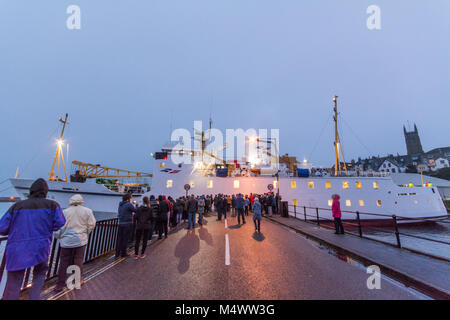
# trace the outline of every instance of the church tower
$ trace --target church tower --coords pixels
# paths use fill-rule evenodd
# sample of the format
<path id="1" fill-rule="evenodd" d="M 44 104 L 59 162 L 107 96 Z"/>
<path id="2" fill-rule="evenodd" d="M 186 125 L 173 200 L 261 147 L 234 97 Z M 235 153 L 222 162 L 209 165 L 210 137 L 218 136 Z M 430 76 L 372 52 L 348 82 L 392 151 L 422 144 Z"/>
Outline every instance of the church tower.
<path id="1" fill-rule="evenodd" d="M 405 139 L 407 150 L 407 154 L 409 155 L 416 154 L 420 154 L 424 153 L 422 147 L 419 135 L 416 124 L 414 124 L 414 130 L 408 133 L 405 127 L 406 126 L 403 126 Z"/>

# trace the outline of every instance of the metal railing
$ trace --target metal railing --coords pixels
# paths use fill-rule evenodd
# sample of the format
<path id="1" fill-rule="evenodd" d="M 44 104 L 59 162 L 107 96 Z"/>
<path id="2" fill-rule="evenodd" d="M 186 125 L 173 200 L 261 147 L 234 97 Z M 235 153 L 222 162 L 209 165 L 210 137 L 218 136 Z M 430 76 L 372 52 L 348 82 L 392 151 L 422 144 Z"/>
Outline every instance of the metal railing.
<path id="1" fill-rule="evenodd" d="M 118 229 L 118 218 L 97 221 L 96 226 L 89 236 L 85 251 L 83 263 L 87 263 L 112 251 L 115 249 L 116 245 Z M 53 239 L 49 259 L 49 267 L 46 278 L 48 280 L 58 275 L 60 251 L 59 240 Z M 31 277 L 32 273 L 32 268 L 28 268 L 25 273 L 24 281 L 22 285 L 22 290 L 31 286 L 32 281 Z M 6 255 L 2 254 L 0 266 L 0 283 L 4 283 L 4 278 L 6 275 L 5 267 L 6 261 Z M 6 237 L 0 237 L 0 248 L 5 244 L 8 238 Z"/>
<path id="2" fill-rule="evenodd" d="M 450 245 L 450 242 L 429 238 L 400 231 L 399 225 L 403 221 L 423 222 L 430 221 L 430 219 L 422 218 L 421 219 L 404 217 L 393 215 L 365 212 L 341 210 L 342 214 L 346 213 L 353 214 L 355 218 L 350 221 L 342 220 L 342 224 L 349 226 L 357 230 L 357 233 L 346 231 L 344 232 L 356 236 L 389 244 L 391 243 L 372 238 L 363 234 L 363 229 L 379 232 L 391 234 L 395 235 L 395 244 L 398 248 L 402 248 L 401 235 L 440 244 Z M 331 215 L 331 208 L 325 208 L 302 206 L 292 205 L 288 204 L 288 214 L 304 221 L 332 229 L 334 227 L 326 225 L 326 223 L 334 223 L 334 220 L 320 215 L 319 211 L 324 211 L 328 212 L 328 215 Z M 364 225 L 361 222 L 361 215 L 377 217 L 378 218 L 383 217 L 387 221 L 391 220 L 390 226 L 393 230 L 391 231 L 372 226 Z M 407 248 L 408 250 L 427 255 L 432 255 L 426 252 L 415 250 L 416 249 Z M 449 259 L 442 257 L 433 255 L 435 257 L 449 261 Z"/>

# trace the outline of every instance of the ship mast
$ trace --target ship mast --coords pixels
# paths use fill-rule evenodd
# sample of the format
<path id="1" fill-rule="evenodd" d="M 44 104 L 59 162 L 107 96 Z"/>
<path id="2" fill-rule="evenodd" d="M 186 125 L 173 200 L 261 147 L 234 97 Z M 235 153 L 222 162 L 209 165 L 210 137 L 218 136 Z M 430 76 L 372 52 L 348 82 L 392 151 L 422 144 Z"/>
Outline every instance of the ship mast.
<path id="1" fill-rule="evenodd" d="M 63 121 L 61 117 L 59 120 L 62 124 L 63 122 L 63 127 L 61 132 L 60 137 L 57 141 L 57 149 L 54 158 L 50 173 L 49 174 L 49 180 L 52 181 L 59 181 L 59 170 L 60 162 L 61 160 L 64 171 L 64 179 L 61 180 L 67 182 L 67 173 L 62 150 L 63 142 L 63 137 L 65 129 L 66 124 L 67 124 L 68 115 L 66 112 L 65 118 Z M 56 163 L 57 163 L 56 171 L 56 177 L 54 171 Z"/>
<path id="2" fill-rule="evenodd" d="M 334 96 L 333 98 L 334 104 L 334 114 L 333 118 L 335 125 L 335 139 L 334 143 L 335 153 L 335 168 L 334 172 L 335 176 L 341 175 L 341 155 L 342 157 L 343 165 L 344 171 L 345 169 L 346 174 L 348 174 L 345 160 L 340 141 L 338 129 L 338 117 L 337 104 L 337 100 L 338 96 Z"/>

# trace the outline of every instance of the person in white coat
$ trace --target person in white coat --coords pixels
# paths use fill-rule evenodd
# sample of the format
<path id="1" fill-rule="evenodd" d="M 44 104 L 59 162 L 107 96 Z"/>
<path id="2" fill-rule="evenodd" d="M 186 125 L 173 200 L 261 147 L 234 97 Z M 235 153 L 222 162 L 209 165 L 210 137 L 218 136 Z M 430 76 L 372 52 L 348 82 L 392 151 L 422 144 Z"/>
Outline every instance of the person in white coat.
<path id="1" fill-rule="evenodd" d="M 60 291 L 64 289 L 67 276 L 67 268 L 72 265 L 77 265 L 80 269 L 80 276 L 82 272 L 83 259 L 86 246 L 90 232 L 93 230 L 96 224 L 96 220 L 91 209 L 83 206 L 84 200 L 80 194 L 76 194 L 70 198 L 70 206 L 63 211 L 66 220 L 66 224 L 58 231 L 54 233 L 55 238 L 59 239 L 59 243 L 61 248 L 58 280 L 56 290 Z"/>

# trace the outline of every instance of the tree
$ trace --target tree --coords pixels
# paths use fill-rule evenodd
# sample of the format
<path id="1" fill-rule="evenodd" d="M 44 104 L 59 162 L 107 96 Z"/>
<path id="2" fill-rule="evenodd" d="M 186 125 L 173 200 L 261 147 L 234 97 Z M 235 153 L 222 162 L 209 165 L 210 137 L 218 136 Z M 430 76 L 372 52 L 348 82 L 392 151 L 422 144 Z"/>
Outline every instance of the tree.
<path id="1" fill-rule="evenodd" d="M 417 169 L 414 165 L 410 164 L 408 164 L 406 168 L 406 171 L 404 172 L 409 173 L 418 173 Z"/>

